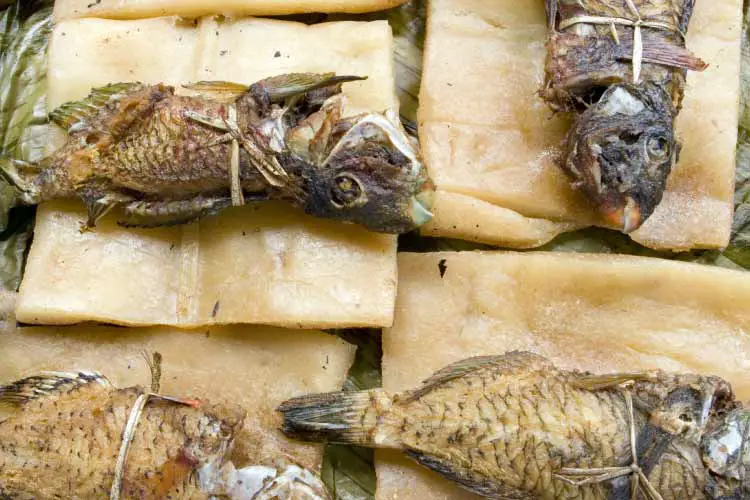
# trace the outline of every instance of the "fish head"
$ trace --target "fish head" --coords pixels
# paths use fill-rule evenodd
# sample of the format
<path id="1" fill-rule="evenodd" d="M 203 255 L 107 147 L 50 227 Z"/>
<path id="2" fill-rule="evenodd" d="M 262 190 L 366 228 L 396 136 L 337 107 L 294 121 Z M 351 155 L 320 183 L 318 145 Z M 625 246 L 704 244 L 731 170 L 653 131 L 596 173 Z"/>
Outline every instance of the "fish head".
<path id="1" fill-rule="evenodd" d="M 434 201 L 435 187 L 428 175 L 415 142 L 401 127 L 397 117 L 374 114 L 368 114 L 343 122 L 347 125 L 337 127 L 337 134 L 332 136 L 324 159 L 316 164 L 310 164 L 305 176 L 306 180 L 304 207 L 310 215 L 362 225 L 372 231 L 396 234 L 409 232 L 428 222 L 432 217 L 431 211 Z"/>
<path id="2" fill-rule="evenodd" d="M 658 405 L 650 410 L 650 424 L 668 435 L 693 443 L 697 446 L 700 442 L 716 415 L 724 414 L 735 406 L 734 394 L 730 385 L 725 381 L 717 377 L 708 377 L 686 374 L 679 377 Z"/>
<path id="3" fill-rule="evenodd" d="M 617 84 L 609 87 L 598 101 L 581 114 L 568 135 L 563 168 L 573 177 L 575 186 L 580 187 L 595 204 L 606 222 L 626 233 L 636 230 L 650 217 L 662 199 L 668 177 L 679 156 L 680 145 L 675 136 L 674 123 L 676 112 L 669 95 L 661 88 L 653 84 Z"/>
<path id="4" fill-rule="evenodd" d="M 185 446 L 182 451 L 183 456 L 197 468 L 209 464 L 223 464 L 231 451 L 236 436 L 242 427 L 246 413 L 241 407 L 229 405 L 213 405 L 206 403 L 202 403 L 195 408 L 186 408 L 183 412 L 173 412 L 170 417 L 174 419 L 175 427 L 182 430 L 187 438 Z"/>
<path id="5" fill-rule="evenodd" d="M 720 485 L 732 491 L 742 491 L 746 494 L 750 494 L 750 410 L 740 408 L 726 414 L 714 421 L 711 427 L 704 436 L 701 445 L 701 449 L 704 465 L 710 470 L 714 477 L 721 479 Z M 725 498 L 734 498 L 725 493 Z M 736 498 L 747 498 L 747 496 L 739 496 Z"/>

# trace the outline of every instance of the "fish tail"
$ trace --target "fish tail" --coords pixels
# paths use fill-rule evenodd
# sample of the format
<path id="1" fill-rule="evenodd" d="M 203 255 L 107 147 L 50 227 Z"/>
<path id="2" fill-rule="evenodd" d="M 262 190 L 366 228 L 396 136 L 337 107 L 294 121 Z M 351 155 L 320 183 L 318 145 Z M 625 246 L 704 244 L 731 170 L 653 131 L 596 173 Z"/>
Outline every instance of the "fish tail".
<path id="1" fill-rule="evenodd" d="M 36 177 L 35 172 L 38 172 L 39 168 L 36 164 L 10 158 L 4 156 L 0 156 L 0 176 L 13 187 L 18 191 L 18 197 L 20 202 L 24 204 L 36 204 L 38 191 L 32 180 Z"/>
<path id="2" fill-rule="evenodd" d="M 283 414 L 282 430 L 288 437 L 308 441 L 322 441 L 363 446 L 394 447 L 398 444 L 386 442 L 377 437 L 394 433 L 379 433 L 387 423 L 393 399 L 381 389 L 353 392 L 336 392 L 310 395 L 289 399 L 276 410 Z"/>

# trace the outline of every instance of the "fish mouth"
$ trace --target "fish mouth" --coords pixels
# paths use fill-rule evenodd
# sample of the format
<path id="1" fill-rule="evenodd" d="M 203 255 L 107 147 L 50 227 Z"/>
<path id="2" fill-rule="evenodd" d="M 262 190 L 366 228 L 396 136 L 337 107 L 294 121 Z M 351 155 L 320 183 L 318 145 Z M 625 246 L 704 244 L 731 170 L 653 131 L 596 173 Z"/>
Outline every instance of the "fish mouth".
<path id="1" fill-rule="evenodd" d="M 429 179 L 423 182 L 419 192 L 411 198 L 409 209 L 409 215 L 415 226 L 419 227 L 431 221 L 434 216 L 432 211 L 435 201 L 435 187 L 433 182 Z"/>
<path id="2" fill-rule="evenodd" d="M 638 204 L 633 198 L 628 196 L 622 206 L 616 207 L 603 207 L 604 220 L 613 225 L 625 234 L 629 234 L 641 227 L 644 221 L 641 210 Z"/>

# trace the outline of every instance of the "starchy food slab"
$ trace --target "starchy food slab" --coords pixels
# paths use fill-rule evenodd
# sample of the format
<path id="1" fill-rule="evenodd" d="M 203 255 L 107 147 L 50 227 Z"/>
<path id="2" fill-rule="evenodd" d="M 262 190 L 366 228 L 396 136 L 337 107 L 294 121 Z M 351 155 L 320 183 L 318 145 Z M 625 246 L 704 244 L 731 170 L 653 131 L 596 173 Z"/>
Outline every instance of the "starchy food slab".
<path id="1" fill-rule="evenodd" d="M 539 247 L 561 233 L 592 225 L 606 226 L 583 195 L 571 188 L 569 180 L 554 161 L 571 122 L 562 114 L 554 115 L 537 93 L 543 88 L 547 30 L 544 2 L 434 0 L 429 5 L 423 81 L 420 93 L 420 135 L 426 163 L 439 190 L 435 219 L 421 230 L 427 236 L 447 236 L 517 248 Z M 689 72 L 683 109 L 677 121 L 677 134 L 683 144 L 679 161 L 671 174 L 664 199 L 652 217 L 630 236 L 637 242 L 658 249 L 720 248 L 728 244 L 731 226 L 739 95 L 741 1 L 731 0 L 723 3 L 697 1 L 687 37 L 687 47 L 710 65 L 705 72 Z"/>
<path id="2" fill-rule="evenodd" d="M 291 396 L 319 390 L 336 390 L 342 386 L 354 357 L 354 347 L 335 336 L 318 331 L 294 331 L 271 327 L 239 326 L 207 328 L 188 333 L 174 328 L 126 329 L 111 327 L 76 326 L 72 327 L 9 327 L 0 333 L 0 349 L 5 357 L 0 369 L 0 383 L 7 383 L 45 371 L 93 370 L 101 372 L 117 387 L 150 386 L 150 371 L 142 353 L 159 352 L 163 358 L 160 394 L 176 397 L 206 399 L 213 403 L 239 405 L 247 411 L 244 427 L 237 438 L 232 459 L 237 466 L 262 463 L 273 464 L 274 459 L 286 457 L 314 470 L 320 467 L 323 447 L 289 441 L 277 430 L 279 421 L 273 409 L 281 402 Z"/>
<path id="3" fill-rule="evenodd" d="M 79 232 L 79 222 L 86 219 L 82 202 L 44 203 L 39 210 L 34 239 L 21 288 L 17 314 L 21 321 L 36 324 L 67 324 L 90 320 L 125 325 L 173 325 L 189 327 L 218 323 L 259 323 L 301 328 L 345 326 L 388 326 L 392 320 L 396 281 L 395 237 L 368 232 L 362 228 L 314 219 L 288 207 L 274 204 L 248 205 L 191 225 L 151 230 L 126 229 L 116 225 L 118 213 L 104 219 L 93 231 Z M 50 51 L 49 108 L 86 95 L 92 87 L 120 81 L 164 82 L 175 85 L 202 80 L 231 80 L 247 84 L 280 73 L 330 71 L 368 76 L 366 81 L 343 84 L 348 101 L 346 114 L 397 109 L 391 53 L 392 35 L 387 22 L 343 22 L 308 26 L 290 22 L 250 19 L 232 21 L 205 18 L 194 24 L 171 17 L 134 21 L 87 19 L 66 21 L 56 25 Z"/>
<path id="4" fill-rule="evenodd" d="M 416 387 L 435 371 L 463 358 L 522 350 L 538 353 L 564 369 L 589 370 L 596 373 L 631 372 L 649 369 L 717 375 L 729 381 L 741 401 L 750 401 L 750 385 L 745 374 L 750 363 L 750 309 L 750 279 L 746 273 L 693 264 L 626 256 L 545 253 L 465 252 L 461 253 L 399 254 L 399 289 L 394 326 L 383 333 L 383 387 L 394 392 Z M 476 498 L 398 454 L 378 452 L 378 499 L 466 499 Z"/>
<path id="5" fill-rule="evenodd" d="M 257 16 L 284 15 L 317 12 L 363 13 L 386 9 L 402 4 L 406 0 L 130 0 L 126 2 L 119 0 L 57 0 L 55 4 L 54 17 L 59 20 L 64 19 L 86 17 L 93 17 L 119 19 L 132 19 L 176 15 L 187 17 L 197 17 L 214 14 L 238 16 Z"/>

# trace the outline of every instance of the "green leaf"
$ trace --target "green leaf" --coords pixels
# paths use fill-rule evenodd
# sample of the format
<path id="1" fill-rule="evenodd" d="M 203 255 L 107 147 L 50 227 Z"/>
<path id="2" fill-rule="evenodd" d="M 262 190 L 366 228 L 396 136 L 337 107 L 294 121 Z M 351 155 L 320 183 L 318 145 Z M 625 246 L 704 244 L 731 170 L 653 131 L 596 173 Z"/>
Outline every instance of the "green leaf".
<path id="1" fill-rule="evenodd" d="M 374 468 L 374 453 L 372 449 L 330 444 L 326 447 L 321 475 L 334 499 L 347 500 L 361 500 L 374 499 L 376 487 L 376 478 Z M 359 391 L 381 386 L 381 370 L 382 346 L 380 330 L 368 329 L 352 330 L 335 330 L 331 332 L 356 345 L 357 349 L 354 362 L 351 367 L 343 389 L 347 391 Z"/>
<path id="2" fill-rule="evenodd" d="M 53 1 L 24 1 L 18 0 L 5 10 L 0 17 L 0 155 L 31 161 L 39 160 L 44 156 L 46 139 L 46 91 L 47 47 L 52 27 L 51 14 Z M 31 208 L 13 208 L 15 204 L 15 191 L 6 183 L 0 181 L 0 287 L 10 290 L 16 290 L 20 282 L 28 246 L 31 238 L 32 224 L 35 210 Z"/>
<path id="3" fill-rule="evenodd" d="M 374 462 L 373 451 L 369 449 L 339 445 L 328 445 L 326 448 L 324 464 L 321 473 L 322 479 L 335 499 L 346 500 L 361 500 L 374 499 L 376 488 L 376 477 L 374 471 Z"/>

